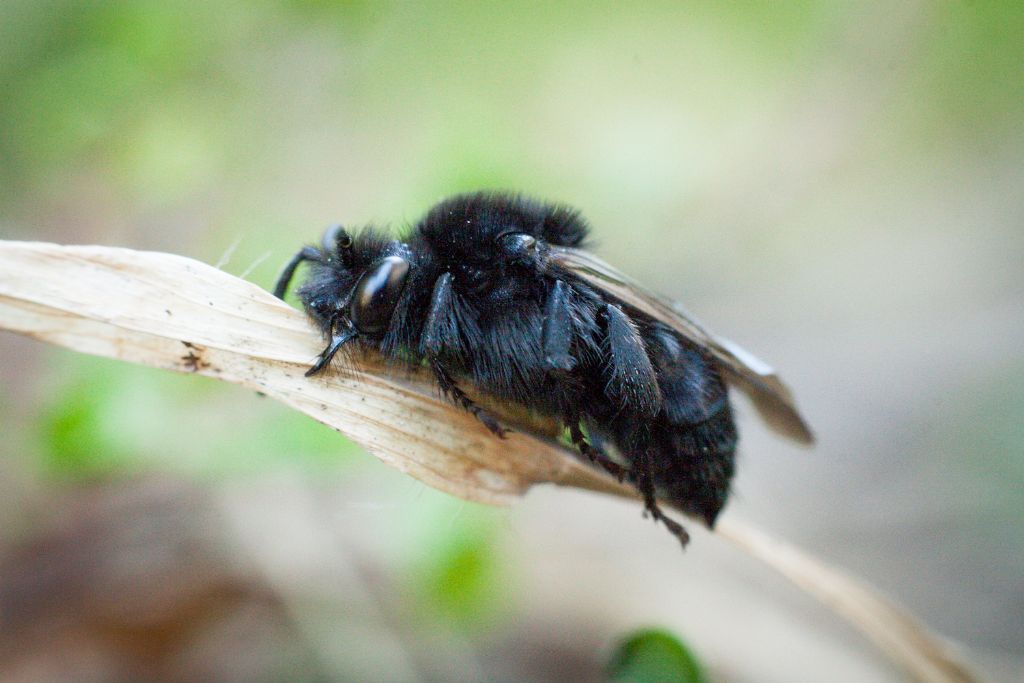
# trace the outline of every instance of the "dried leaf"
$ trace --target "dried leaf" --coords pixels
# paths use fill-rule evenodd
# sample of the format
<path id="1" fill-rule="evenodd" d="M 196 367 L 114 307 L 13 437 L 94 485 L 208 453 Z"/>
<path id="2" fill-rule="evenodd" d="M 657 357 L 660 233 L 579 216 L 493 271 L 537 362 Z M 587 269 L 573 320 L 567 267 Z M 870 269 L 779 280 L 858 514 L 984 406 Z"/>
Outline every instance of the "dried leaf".
<path id="1" fill-rule="evenodd" d="M 321 343 L 305 316 L 256 286 L 210 266 L 180 256 L 115 248 L 0 241 L 0 327 L 82 352 L 178 371 L 205 375 L 258 390 L 342 432 L 382 460 L 433 487 L 468 500 L 507 505 L 536 483 L 554 483 L 635 498 L 633 489 L 588 466 L 555 440 L 557 425 L 493 403 L 488 406 L 519 431 L 499 441 L 470 415 L 439 399 L 433 383 L 420 372 L 390 373 L 379 358 L 359 357 L 347 367 L 310 379 L 303 374 L 320 350 Z M 728 517 L 716 529 L 748 553 L 771 566 L 847 620 L 920 681 L 958 683 L 974 680 L 946 647 L 913 618 L 852 577 Z"/>
<path id="2" fill-rule="evenodd" d="M 469 414 L 437 398 L 434 384 L 422 374 L 387 373 L 380 359 L 369 358 L 311 379 L 303 375 L 320 350 L 320 341 L 305 316 L 259 287 L 210 266 L 175 255 L 102 247 L 3 242 L 0 247 L 0 323 L 4 328 L 83 352 L 177 371 L 197 373 L 256 389 L 342 432 L 382 460 L 429 485 L 465 499 L 492 504 L 508 504 L 537 482 L 549 482 L 629 495 L 631 490 L 585 465 L 556 442 L 519 432 L 498 441 Z M 525 423 L 523 414 L 502 414 L 516 427 Z"/>
<path id="3" fill-rule="evenodd" d="M 961 662 L 953 646 L 932 633 L 909 612 L 885 598 L 865 582 L 819 560 L 795 546 L 771 537 L 757 529 L 734 519 L 724 518 L 716 526 L 716 532 L 750 555 L 770 566 L 803 590 L 817 599 L 860 631 L 893 661 L 899 664 L 917 681 L 928 683 L 970 683 L 977 680 L 966 666 Z"/>

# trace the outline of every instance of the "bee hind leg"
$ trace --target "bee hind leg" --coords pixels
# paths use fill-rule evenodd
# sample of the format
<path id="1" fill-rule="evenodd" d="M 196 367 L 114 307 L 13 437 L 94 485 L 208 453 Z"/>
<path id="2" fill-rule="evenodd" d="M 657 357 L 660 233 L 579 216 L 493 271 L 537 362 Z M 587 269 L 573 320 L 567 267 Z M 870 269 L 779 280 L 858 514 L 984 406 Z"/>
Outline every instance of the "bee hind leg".
<path id="1" fill-rule="evenodd" d="M 682 525 L 665 515 L 657 503 L 653 479 L 651 473 L 650 452 L 645 448 L 640 450 L 636 471 L 636 481 L 637 487 L 644 499 L 645 509 L 645 516 L 648 512 L 656 522 L 660 521 L 681 543 L 685 547 L 689 541 L 689 535 Z"/>

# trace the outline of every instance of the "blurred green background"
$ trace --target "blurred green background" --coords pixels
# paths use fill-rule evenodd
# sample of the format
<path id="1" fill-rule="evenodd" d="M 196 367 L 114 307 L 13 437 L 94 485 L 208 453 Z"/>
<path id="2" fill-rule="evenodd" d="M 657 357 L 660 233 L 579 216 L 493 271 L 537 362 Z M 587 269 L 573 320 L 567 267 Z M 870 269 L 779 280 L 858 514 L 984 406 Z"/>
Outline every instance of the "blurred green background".
<path id="1" fill-rule="evenodd" d="M 741 405 L 742 461 L 729 510 L 864 576 L 960 644 L 990 680 L 1019 680 L 1024 668 L 1024 300 L 1024 9 L 1016 2 L 559 3 L 93 2 L 5 0 L 0 6 L 0 237 L 173 251 L 210 262 L 269 287 L 280 264 L 330 222 L 405 226 L 445 194 L 481 188 L 508 188 L 578 206 L 590 220 L 600 255 L 685 304 L 713 328 L 772 362 L 793 386 L 821 440 L 813 452 L 777 441 Z M 491 509 L 450 499 L 390 470 L 328 429 L 235 387 L 87 358 L 4 333 L 0 342 L 0 679 L 29 681 L 200 680 L 598 680 L 633 629 L 657 624 L 682 638 L 709 681 L 903 680 L 858 635 L 755 563 L 699 531 L 685 554 L 631 504 L 580 492 L 538 489 L 512 509 Z"/>

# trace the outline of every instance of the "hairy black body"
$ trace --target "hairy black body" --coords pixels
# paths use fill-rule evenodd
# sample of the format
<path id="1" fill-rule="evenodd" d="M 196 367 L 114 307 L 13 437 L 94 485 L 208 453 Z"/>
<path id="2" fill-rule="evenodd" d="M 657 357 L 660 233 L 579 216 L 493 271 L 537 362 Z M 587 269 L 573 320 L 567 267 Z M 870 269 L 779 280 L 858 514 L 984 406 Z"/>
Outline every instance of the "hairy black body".
<path id="1" fill-rule="evenodd" d="M 372 346 L 389 359 L 430 366 L 443 393 L 474 414 L 497 436 L 504 436 L 502 425 L 468 398 L 459 385 L 467 382 L 490 395 L 560 419 L 580 452 L 620 478 L 627 477 L 644 496 L 645 508 L 685 543 L 688 536 L 680 525 L 663 514 L 656 501 L 656 494 L 713 525 L 728 496 L 737 437 L 721 367 L 707 348 L 589 282 L 551 257 L 558 247 L 579 247 L 588 235 L 585 223 L 575 210 L 508 195 L 478 194 L 454 197 L 436 206 L 399 241 L 367 229 L 354 236 L 339 227 L 328 231 L 319 247 L 305 247 L 287 264 L 274 293 L 282 298 L 298 264 L 307 260 L 312 266 L 297 294 L 329 343 L 308 374 L 322 371 L 344 344 L 351 342 Z"/>

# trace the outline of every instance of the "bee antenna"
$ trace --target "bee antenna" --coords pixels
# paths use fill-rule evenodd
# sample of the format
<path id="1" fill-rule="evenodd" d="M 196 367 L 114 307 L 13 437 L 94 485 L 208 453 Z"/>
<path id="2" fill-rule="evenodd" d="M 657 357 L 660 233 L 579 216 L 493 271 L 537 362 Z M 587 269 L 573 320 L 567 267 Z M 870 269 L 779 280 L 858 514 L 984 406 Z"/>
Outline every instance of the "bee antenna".
<path id="1" fill-rule="evenodd" d="M 323 249 L 329 253 L 338 255 L 342 262 L 346 266 L 351 266 L 353 259 L 353 237 L 345 230 L 341 224 L 335 224 L 327 228 L 323 235 L 321 242 Z"/>

